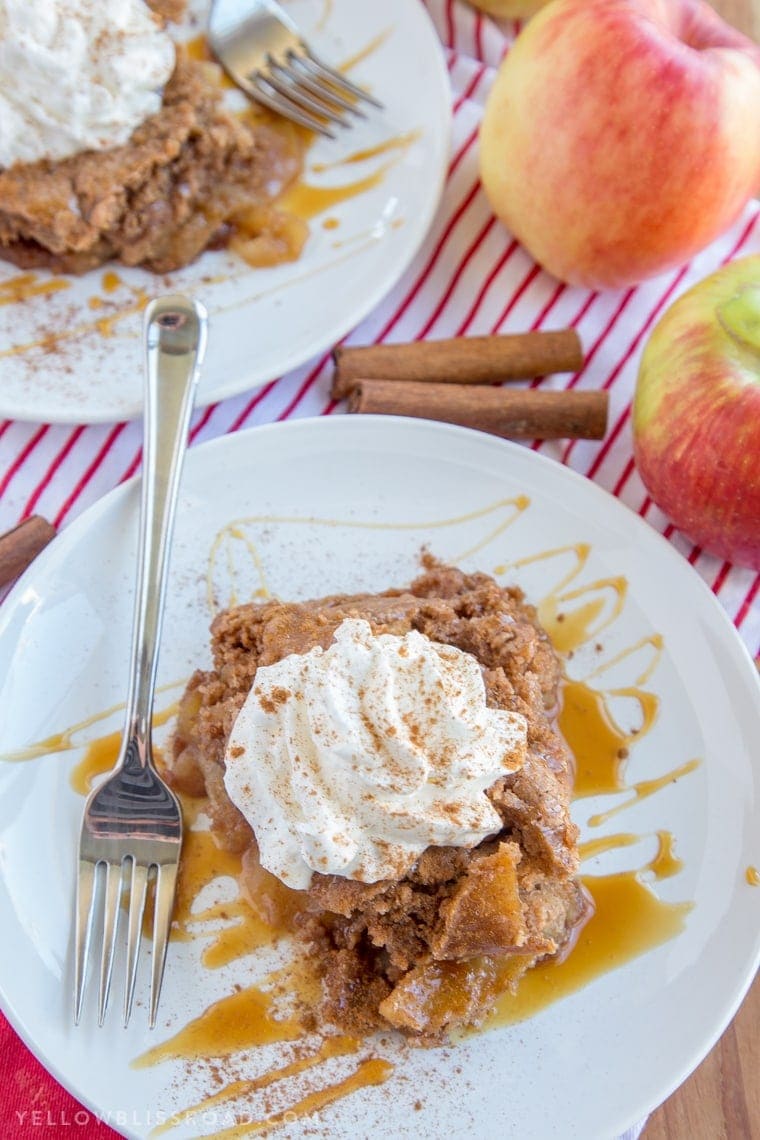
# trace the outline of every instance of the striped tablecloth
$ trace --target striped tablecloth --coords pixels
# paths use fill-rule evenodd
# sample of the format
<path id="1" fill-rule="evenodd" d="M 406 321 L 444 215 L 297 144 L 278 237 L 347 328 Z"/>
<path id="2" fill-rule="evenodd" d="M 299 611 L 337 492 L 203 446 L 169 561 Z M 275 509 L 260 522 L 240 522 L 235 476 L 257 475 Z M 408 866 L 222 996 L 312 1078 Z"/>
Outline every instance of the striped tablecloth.
<path id="1" fill-rule="evenodd" d="M 610 397 L 610 429 L 604 442 L 537 442 L 531 446 L 602 485 L 663 533 L 715 593 L 753 655 L 760 653 L 760 575 L 712 557 L 681 535 L 650 500 L 635 470 L 632 454 L 630 409 L 640 352 L 657 319 L 678 295 L 718 267 L 740 256 L 760 252 L 760 204 L 752 203 L 729 232 L 687 264 L 639 287 L 619 291 L 593 292 L 560 284 L 539 268 L 493 217 L 478 179 L 477 134 L 485 100 L 497 66 L 520 28 L 517 22 L 499 26 L 455 0 L 425 0 L 447 54 L 454 112 L 451 155 L 445 192 L 431 232 L 411 267 L 385 301 L 346 339 L 357 344 L 574 326 L 583 342 L 587 362 L 577 375 L 540 381 L 544 386 L 608 389 Z M 73 427 L 8 421 L 0 424 L 0 532 L 36 512 L 62 528 L 101 496 L 140 469 L 141 427 L 136 423 Z M 39 1138 L 66 1128 L 82 1140 L 93 1140 L 115 1134 L 60 1089 L 0 1018 L 0 1137 Z M 344 410 L 329 397 L 330 363 L 325 355 L 251 393 L 208 407 L 194 416 L 192 445 L 253 425 L 304 416 L 339 414 Z"/>

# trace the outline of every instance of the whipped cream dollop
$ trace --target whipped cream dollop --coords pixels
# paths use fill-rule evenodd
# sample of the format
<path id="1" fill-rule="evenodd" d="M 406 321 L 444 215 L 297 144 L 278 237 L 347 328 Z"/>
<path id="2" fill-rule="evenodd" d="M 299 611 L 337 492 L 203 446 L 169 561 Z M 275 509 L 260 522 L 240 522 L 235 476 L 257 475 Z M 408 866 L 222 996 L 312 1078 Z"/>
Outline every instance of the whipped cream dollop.
<path id="1" fill-rule="evenodd" d="M 520 714 L 488 708 L 481 669 L 474 656 L 414 632 L 401 636 L 374 633 L 366 620 L 345 619 L 335 632 L 334 644 L 258 668 L 253 685 L 237 717 L 226 748 L 226 790 L 256 833 L 262 865 L 293 889 L 307 889 L 314 871 L 370 882 L 404 876 L 427 847 L 440 844 L 471 848 L 501 828 L 501 820 L 485 792 L 498 778 L 521 767 L 526 751 L 526 720 Z"/>
<path id="2" fill-rule="evenodd" d="M 174 69 L 175 51 L 173 42 L 143 0 L 0 0 L 0 168 L 19 162 L 30 163 L 45 158 L 57 161 L 80 151 L 105 149 L 125 143 L 138 125 L 161 107 L 162 89 Z"/>

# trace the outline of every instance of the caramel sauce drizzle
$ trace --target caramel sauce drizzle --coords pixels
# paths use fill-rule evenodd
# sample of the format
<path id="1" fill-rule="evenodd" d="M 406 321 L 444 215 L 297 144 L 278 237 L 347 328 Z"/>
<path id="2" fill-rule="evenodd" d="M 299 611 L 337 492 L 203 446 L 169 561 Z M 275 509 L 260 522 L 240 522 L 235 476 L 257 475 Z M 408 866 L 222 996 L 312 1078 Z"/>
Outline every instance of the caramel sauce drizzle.
<path id="1" fill-rule="evenodd" d="M 604 812 L 591 816 L 588 821 L 589 826 L 596 827 L 638 802 L 658 792 L 668 785 L 697 769 L 700 765 L 700 759 L 692 759 L 654 779 L 640 781 L 625 788 L 634 793 L 631 797 Z"/>
<path id="2" fill-rule="evenodd" d="M 110 270 L 105 272 L 102 277 L 102 287 L 104 292 L 109 294 L 117 290 L 121 286 L 122 281 L 118 274 Z"/>
<path id="3" fill-rule="evenodd" d="M 675 838 L 671 832 L 666 830 L 659 830 L 657 834 L 658 846 L 657 852 L 648 866 L 658 881 L 671 877 L 679 873 L 683 869 L 684 863 L 675 853 Z"/>
<path id="4" fill-rule="evenodd" d="M 619 833 L 600 837 L 578 844 L 579 858 L 583 862 L 612 850 L 616 850 L 637 844 L 641 837 L 633 833 Z"/>
<path id="5" fill-rule="evenodd" d="M 207 1135 L 199 1140 L 233 1140 L 266 1132 L 273 1128 L 308 1116 L 364 1088 L 380 1085 L 386 1082 L 394 1071 L 394 1065 L 385 1059 L 371 1058 L 361 1062 L 353 1073 L 344 1079 L 309 1093 L 292 1105 L 258 1121 L 244 1122 Z"/>
<path id="6" fill-rule="evenodd" d="M 660 830 L 656 832 L 657 850 L 645 869 L 651 871 L 657 881 L 671 877 L 682 870 L 683 862 L 675 853 L 675 838 L 669 830 Z M 579 845 L 579 857 L 582 862 L 610 851 L 628 847 L 639 843 L 643 837 L 633 833 L 619 833 L 590 840 Z"/>
<path id="7" fill-rule="evenodd" d="M 153 1129 L 150 1135 L 156 1137 L 191 1119 L 196 1115 L 220 1104 L 247 1097 L 253 1093 L 280 1081 L 297 1076 L 326 1060 L 355 1053 L 361 1044 L 355 1039 L 345 1036 L 336 1036 L 328 1038 L 316 1049 L 287 1064 L 252 1079 L 232 1081 L 216 1093 L 176 1114 L 163 1124 Z"/>
<path id="8" fill-rule="evenodd" d="M 276 996 L 252 986 L 233 993 L 217 1001 L 166 1041 L 148 1050 L 132 1062 L 132 1068 L 140 1069 L 171 1059 L 195 1060 L 225 1057 L 249 1048 L 269 1044 L 296 1040 L 303 1035 L 303 1028 L 299 1020 L 293 1017 L 276 1018 Z"/>
<path id="9" fill-rule="evenodd" d="M 509 1025 L 532 1016 L 556 1001 L 575 992 L 597 977 L 668 941 L 684 929 L 686 917 L 692 908 L 691 903 L 671 904 L 660 900 L 648 886 L 638 878 L 640 872 L 630 871 L 616 874 L 582 876 L 582 882 L 594 900 L 595 913 L 583 929 L 573 950 L 564 961 L 540 963 L 522 976 L 516 994 L 507 993 L 497 1000 L 495 1011 L 485 1026 Z"/>
<path id="10" fill-rule="evenodd" d="M 403 522 L 371 523 L 349 519 L 338 519 L 295 516 L 275 516 L 271 515 L 251 516 L 233 520 L 218 531 L 212 543 L 208 559 L 206 577 L 206 594 L 209 611 L 213 614 L 223 607 L 238 604 L 239 584 L 235 566 L 233 546 L 236 542 L 244 545 L 256 570 L 259 582 L 252 595 L 256 598 L 273 597 L 267 582 L 262 560 L 255 542 L 247 533 L 247 529 L 259 525 L 299 525 L 380 531 L 419 531 L 425 529 L 440 529 L 452 527 L 504 512 L 504 517 L 497 522 L 478 543 L 456 556 L 451 561 L 461 561 L 473 555 L 511 526 L 530 505 L 530 498 L 520 495 L 515 497 L 501 500 L 475 511 L 445 519 L 412 523 Z M 223 557 L 226 565 L 233 598 L 224 603 L 218 601 L 214 585 L 214 575 Z"/>
<path id="11" fill-rule="evenodd" d="M 48 278 L 42 281 L 36 273 L 26 273 L 16 275 L 8 279 L 0 281 L 0 306 L 4 306 L 23 302 L 33 297 L 46 295 L 66 289 L 70 287 L 71 282 L 64 278 Z"/>
<path id="12" fill-rule="evenodd" d="M 102 738 L 89 742 L 83 742 L 76 739 L 81 733 L 120 712 L 124 711 L 125 704 L 120 702 L 90 716 L 62 731 L 23 748 L 0 754 L 0 762 L 25 762 L 45 756 L 91 746 L 104 747 L 99 743 Z M 167 709 L 154 715 L 153 723 L 154 727 L 164 724 L 176 713 L 179 704 L 175 702 Z M 156 692 L 161 693 L 185 687 L 188 682 L 186 678 L 157 687 Z M 116 756 L 113 751 L 110 767 L 115 762 Z M 74 787 L 86 795 L 82 787 Z M 111 739 L 116 734 L 108 734 Z M 94 759 L 91 763 L 95 765 Z"/>
<path id="13" fill-rule="evenodd" d="M 631 744 L 651 730 L 659 709 L 659 699 L 653 694 L 635 687 L 613 690 L 609 693 L 591 687 L 586 682 L 565 679 L 562 692 L 562 704 L 558 719 L 559 728 L 570 745 L 576 759 L 575 798 L 618 792 L 624 789 L 623 772 Z M 638 702 L 642 715 L 642 725 L 634 732 L 624 732 L 613 718 L 609 708 L 608 699 L 610 695 L 631 697 Z"/>
<path id="14" fill-rule="evenodd" d="M 92 321 L 80 323 L 69 328 L 64 328 L 31 341 L 0 351 L 0 359 L 21 354 L 39 348 L 49 351 L 54 349 L 59 343 L 77 339 L 92 332 L 96 332 L 105 337 L 113 337 L 116 326 L 126 318 L 142 310 L 147 302 L 148 294 L 144 289 L 133 289 L 134 301 Z"/>
<path id="15" fill-rule="evenodd" d="M 304 220 L 309 220 L 345 201 L 350 200 L 380 185 L 391 167 L 391 163 L 386 163 L 373 172 L 362 178 L 341 185 L 329 186 L 320 186 L 300 181 L 295 182 L 278 200 L 278 206 L 284 211 L 292 214 Z"/>
<path id="16" fill-rule="evenodd" d="M 334 4 L 334 0 L 323 0 L 321 15 L 314 26 L 314 31 L 320 31 L 324 29 L 332 16 Z"/>
<path id="17" fill-rule="evenodd" d="M 89 795 L 97 778 L 112 770 L 116 762 L 123 731 L 119 730 L 94 740 L 87 748 L 84 756 L 73 768 L 69 778 L 72 789 L 83 796 Z M 163 710 L 154 713 L 152 723 L 154 728 L 164 725 L 175 716 L 178 710 L 179 704 L 175 702 Z M 153 749 L 157 762 L 160 757 L 160 749 L 154 744 Z"/>
<path id="18" fill-rule="evenodd" d="M 342 158 L 329 162 L 313 163 L 311 169 L 316 173 L 321 173 L 347 165 L 356 164 L 395 150 L 406 150 L 421 138 L 421 131 L 417 129 L 393 136 L 371 147 L 358 150 Z"/>
<path id="19" fill-rule="evenodd" d="M 391 27 L 385 29 L 372 38 L 367 44 L 352 55 L 343 60 L 338 66 L 337 70 L 343 73 L 347 73 L 359 64 L 376 52 L 388 39 L 393 31 Z"/>

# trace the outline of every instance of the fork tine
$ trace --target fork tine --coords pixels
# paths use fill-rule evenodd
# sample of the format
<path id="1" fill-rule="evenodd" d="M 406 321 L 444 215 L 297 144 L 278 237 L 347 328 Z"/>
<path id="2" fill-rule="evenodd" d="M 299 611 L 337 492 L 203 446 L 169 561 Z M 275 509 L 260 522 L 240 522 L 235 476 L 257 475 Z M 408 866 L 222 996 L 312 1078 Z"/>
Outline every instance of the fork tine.
<path id="1" fill-rule="evenodd" d="M 369 103 L 378 109 L 384 109 L 384 105 L 365 90 L 347 79 L 339 72 L 328 66 L 302 43 L 303 53 L 298 53 L 298 58 L 316 77 L 333 85 L 355 98 Z"/>
<path id="2" fill-rule="evenodd" d="M 137 860 L 133 858 L 131 875 L 126 966 L 126 984 L 124 1000 L 124 1028 L 128 1026 L 131 1014 L 136 979 L 147 890 L 148 870 L 147 866 L 138 864 Z"/>
<path id="3" fill-rule="evenodd" d="M 294 103 L 281 96 L 268 91 L 262 78 L 258 75 L 253 75 L 246 85 L 246 90 L 256 99 L 271 109 L 305 127 L 334 140 L 335 135 L 324 122 L 302 110 Z"/>
<path id="4" fill-rule="evenodd" d="M 74 1014 L 75 1026 L 80 1023 L 93 920 L 93 899 L 95 891 L 96 863 L 80 858 L 76 888 L 75 970 L 75 1009 Z"/>
<path id="5" fill-rule="evenodd" d="M 274 71 L 283 69 L 271 64 L 264 78 L 281 96 L 290 100 L 306 112 L 326 119 L 331 122 L 342 126 L 346 125 L 346 119 L 337 111 L 332 109 L 324 102 L 313 98 L 296 84 L 283 82 Z"/>
<path id="6" fill-rule="evenodd" d="M 174 900 L 177 875 L 177 863 L 158 866 L 156 884 L 155 911 L 153 925 L 152 968 L 149 1027 L 154 1029 L 162 982 Z"/>
<path id="7" fill-rule="evenodd" d="M 361 118 L 366 118 L 366 114 L 355 103 L 339 94 L 335 89 L 315 80 L 307 69 L 298 66 L 300 58 L 292 51 L 289 55 L 289 65 L 276 64 L 276 69 L 286 75 L 288 79 L 315 95 L 318 99 L 348 111 Z"/>
<path id="8" fill-rule="evenodd" d="M 120 900 L 122 884 L 122 864 L 106 863 L 105 895 L 103 921 L 103 935 L 100 974 L 98 1010 L 98 1025 L 103 1026 L 109 996 L 116 936 L 119 922 Z"/>

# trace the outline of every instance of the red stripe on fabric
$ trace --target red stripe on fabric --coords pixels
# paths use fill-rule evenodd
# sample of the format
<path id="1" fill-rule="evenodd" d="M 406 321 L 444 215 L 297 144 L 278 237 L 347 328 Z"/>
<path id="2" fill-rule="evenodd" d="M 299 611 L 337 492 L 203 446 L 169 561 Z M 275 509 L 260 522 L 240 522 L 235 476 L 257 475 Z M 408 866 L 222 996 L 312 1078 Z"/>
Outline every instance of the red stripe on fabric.
<path id="1" fill-rule="evenodd" d="M 580 370 L 572 378 L 566 387 L 570 388 L 575 387 L 586 371 L 609 334 L 636 292 L 636 286 L 626 291 L 598 337 L 584 357 L 584 362 Z"/>
<path id="2" fill-rule="evenodd" d="M 474 92 L 487 69 L 484 63 L 477 70 L 465 88 L 453 104 L 451 113 L 455 116 L 464 104 L 474 93 Z"/>
<path id="3" fill-rule="evenodd" d="M 732 564 L 728 561 L 724 561 L 712 584 L 712 589 L 714 593 L 718 594 L 724 583 L 729 573 L 732 568 Z"/>
<path id="4" fill-rule="evenodd" d="M 64 502 L 53 521 L 53 525 L 57 528 L 59 527 L 73 505 L 83 492 L 119 436 L 125 429 L 126 423 L 121 423 L 114 426 L 101 447 L 74 487 L 72 491 Z"/>
<path id="5" fill-rule="evenodd" d="M 627 462 L 621 475 L 611 491 L 617 497 L 620 495 L 627 482 L 634 470 L 635 465 L 632 455 Z"/>
<path id="6" fill-rule="evenodd" d="M 6 419 L 0 426 L 0 439 L 3 436 L 10 426 L 12 421 Z"/>
<path id="7" fill-rule="evenodd" d="M 477 180 L 456 211 L 451 217 L 433 250 L 431 255 L 410 291 L 376 338 L 377 342 L 384 340 L 408 309 L 419 293 L 434 268 L 448 238 L 458 222 L 471 204 L 480 188 L 480 181 Z"/>
<path id="8" fill-rule="evenodd" d="M 759 210 L 748 222 L 731 251 L 721 260 L 721 266 L 726 264 L 736 256 L 748 239 L 752 232 L 760 216 Z"/>
<path id="9" fill-rule="evenodd" d="M 501 325 L 509 316 L 518 302 L 541 271 L 540 266 L 536 264 L 532 268 L 522 282 L 505 307 L 495 325 L 493 326 L 494 332 L 498 330 Z"/>
<path id="10" fill-rule="evenodd" d="M 483 17 L 479 11 L 475 17 L 475 31 L 474 35 L 477 58 L 484 63 L 483 25 Z"/>
<path id="11" fill-rule="evenodd" d="M 651 496 L 647 494 L 638 512 L 641 517 L 645 517 L 645 516 L 653 502 Z"/>
<path id="12" fill-rule="evenodd" d="M 565 291 L 567 287 L 563 282 L 558 282 L 555 289 L 534 321 L 531 326 L 531 330 L 535 330 L 539 328 L 548 314 Z"/>
<path id="13" fill-rule="evenodd" d="M 70 435 L 66 443 L 50 466 L 42 479 L 30 496 L 21 514 L 22 519 L 30 516 L 40 498 L 51 482 L 55 474 L 85 430 L 84 425 L 80 425 Z"/>
<path id="14" fill-rule="evenodd" d="M 576 315 L 570 323 L 570 327 L 576 328 L 580 322 L 585 316 L 592 305 L 599 296 L 600 295 L 598 291 L 591 291 L 588 296 L 578 311 Z"/>
<path id="15" fill-rule="evenodd" d="M 496 219 L 491 217 L 464 257 L 433 314 L 423 329 L 417 335 L 419 339 L 424 337 L 441 312 L 467 265 L 484 239 L 488 231 L 495 223 Z M 292 400 L 277 418 L 280 421 L 289 417 L 317 380 L 330 355 L 328 352 L 321 360 L 317 366 L 306 378 Z M 422 276 L 413 287 L 413 296 L 418 292 L 431 266 L 426 266 Z M 399 319 L 405 308 L 401 308 L 392 318 L 394 322 Z M 480 183 L 476 183 L 466 202 L 477 192 Z M 390 326 L 386 327 L 376 340 L 384 339 Z M 447 235 L 455 218 L 452 217 L 445 232 Z M 443 234 L 434 254 L 440 249 L 444 236 Z M 404 306 L 408 306 L 411 297 L 407 297 Z M 470 137 L 474 139 L 477 131 Z"/>
<path id="16" fill-rule="evenodd" d="M 190 441 L 194 441 L 197 436 L 209 421 L 213 413 L 219 405 L 217 404 L 208 405 L 198 421 L 189 432 L 189 437 Z"/>
<path id="17" fill-rule="evenodd" d="M 137 451 L 135 456 L 121 476 L 119 480 L 120 483 L 125 482 L 134 476 L 141 465 L 143 449 L 142 446 Z"/>
<path id="18" fill-rule="evenodd" d="M 307 376 L 293 398 L 283 411 L 277 416 L 277 420 L 281 421 L 289 417 L 306 394 L 319 377 L 326 363 L 330 360 L 331 352 L 328 352 L 323 355 L 318 364 Z"/>
<path id="19" fill-rule="evenodd" d="M 7 470 L 2 480 L 0 480 L 0 497 L 4 494 L 16 474 L 47 433 L 49 429 L 49 425 L 40 425 L 36 432 L 32 435 Z"/>
<path id="20" fill-rule="evenodd" d="M 461 162 L 471 148 L 477 137 L 479 128 L 476 126 L 468 136 L 464 143 L 451 162 L 448 177 L 450 178 L 455 172 Z"/>
<path id="21" fill-rule="evenodd" d="M 628 349 L 601 388 L 606 389 L 612 386 L 644 337 L 648 332 L 666 304 L 691 267 L 691 262 L 682 267 L 641 328 L 630 344 Z M 632 402 L 628 402 L 614 427 L 602 445 L 586 474 L 588 478 L 593 478 L 621 430 L 631 411 Z M 754 216 L 749 222 L 732 249 L 720 262 L 721 266 L 727 264 L 740 250 L 746 241 L 755 225 L 758 215 Z M 562 458 L 562 463 L 566 462 L 574 447 L 578 441 L 571 441 Z"/>
<path id="22" fill-rule="evenodd" d="M 513 240 L 501 256 L 485 279 L 472 305 L 456 332 L 456 336 L 463 336 L 475 317 L 488 290 L 498 274 L 518 247 L 519 243 Z"/>
<path id="23" fill-rule="evenodd" d="M 270 393 L 277 383 L 276 379 L 269 382 L 256 392 L 240 414 L 233 421 L 229 428 L 229 432 L 233 432 L 238 430 L 258 404 Z"/>
<path id="24" fill-rule="evenodd" d="M 468 265 L 483 243 L 488 233 L 496 224 L 495 217 L 490 217 L 480 232 L 469 246 L 432 313 L 417 335 L 417 339 L 424 339 L 442 312 Z"/>
<path id="25" fill-rule="evenodd" d="M 703 552 L 702 546 L 695 545 L 692 549 L 687 558 L 688 562 L 693 566 L 694 566 L 696 562 Z"/>
<path id="26" fill-rule="evenodd" d="M 746 595 L 733 621 L 738 629 L 741 626 L 746 618 L 755 599 L 760 589 L 760 574 L 758 574 Z"/>
<path id="27" fill-rule="evenodd" d="M 454 51 L 456 51 L 456 43 L 455 24 L 453 6 L 453 0 L 446 0 L 446 34 L 448 46 Z"/>
<path id="28" fill-rule="evenodd" d="M 633 291 L 632 289 L 629 294 L 624 295 L 617 310 L 613 313 L 610 321 L 588 353 L 584 353 L 583 364 L 581 368 L 565 385 L 565 389 L 571 389 L 577 384 L 617 319 L 629 301 Z M 600 294 L 596 291 L 591 291 L 585 299 L 572 320 L 569 327 L 576 329 Z M 532 450 L 539 450 L 544 441 L 536 440 L 531 445 Z"/>

